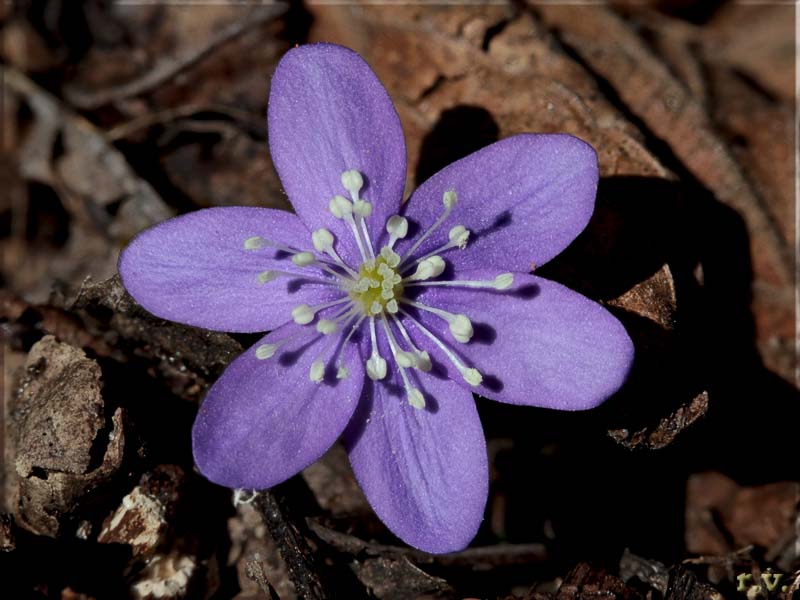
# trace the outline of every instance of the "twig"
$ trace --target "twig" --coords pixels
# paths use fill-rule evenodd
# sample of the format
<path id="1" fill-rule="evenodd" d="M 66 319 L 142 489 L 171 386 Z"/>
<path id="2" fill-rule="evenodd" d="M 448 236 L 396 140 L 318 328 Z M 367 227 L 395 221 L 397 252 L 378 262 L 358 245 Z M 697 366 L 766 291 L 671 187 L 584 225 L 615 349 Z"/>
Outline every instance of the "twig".
<path id="1" fill-rule="evenodd" d="M 281 555 L 287 566 L 290 578 L 295 586 L 298 597 L 308 600 L 322 600 L 329 597 L 325 590 L 315 564 L 312 552 L 306 540 L 301 534 L 296 526 L 286 517 L 287 512 L 271 491 L 261 491 L 254 502 L 279 550 Z"/>
<path id="2" fill-rule="evenodd" d="M 158 125 L 163 125 L 204 112 L 215 113 L 229 117 L 246 128 L 248 132 L 263 136 L 264 126 L 264 120 L 256 117 L 250 112 L 221 104 L 190 104 L 176 107 L 153 113 L 148 113 L 120 124 L 107 131 L 105 135 L 109 141 L 114 142 L 125 138 L 138 131 Z"/>
<path id="3" fill-rule="evenodd" d="M 248 578 L 259 586 L 260 589 L 272 600 L 280 600 L 280 597 L 277 592 L 267 579 L 262 566 L 257 558 L 254 558 L 247 561 L 245 567 L 245 573 Z"/>
<path id="4" fill-rule="evenodd" d="M 65 98 L 75 107 L 86 110 L 92 110 L 104 105 L 142 94 L 173 78 L 179 73 L 201 61 L 219 47 L 247 31 L 279 16 L 288 10 L 288 3 L 278 3 L 263 7 L 260 7 L 249 13 L 247 17 L 230 24 L 222 29 L 200 46 L 189 50 L 182 55 L 166 58 L 160 61 L 147 73 L 123 84 L 96 91 L 91 91 L 71 86 L 66 87 L 64 91 Z"/>

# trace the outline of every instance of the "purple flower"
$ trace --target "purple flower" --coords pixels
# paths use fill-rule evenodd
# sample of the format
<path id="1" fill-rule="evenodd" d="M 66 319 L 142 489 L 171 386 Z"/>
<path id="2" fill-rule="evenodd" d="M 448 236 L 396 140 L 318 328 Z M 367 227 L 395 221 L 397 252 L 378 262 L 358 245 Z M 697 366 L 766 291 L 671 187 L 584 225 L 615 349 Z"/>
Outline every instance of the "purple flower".
<path id="1" fill-rule="evenodd" d="M 487 496 L 488 470 L 485 442 L 472 393 L 503 402 L 565 410 L 591 409 L 620 388 L 632 364 L 633 346 L 622 325 L 601 306 L 560 285 L 527 273 L 557 255 L 584 229 L 592 213 L 598 177 L 596 154 L 589 145 L 570 135 L 515 135 L 454 163 L 429 179 L 401 206 L 406 170 L 406 151 L 400 122 L 388 95 L 370 68 L 354 51 L 335 45 L 319 44 L 294 48 L 283 57 L 272 79 L 268 118 L 271 155 L 296 213 L 240 207 L 206 209 L 167 221 L 140 234 L 122 254 L 119 268 L 125 287 L 141 305 L 159 317 L 209 329 L 237 332 L 272 331 L 232 363 L 207 394 L 193 429 L 194 458 L 201 472 L 212 481 L 233 488 L 268 488 L 290 477 L 319 458 L 342 434 L 354 472 L 374 510 L 395 534 L 414 547 L 437 553 L 465 548 L 479 528 Z"/>

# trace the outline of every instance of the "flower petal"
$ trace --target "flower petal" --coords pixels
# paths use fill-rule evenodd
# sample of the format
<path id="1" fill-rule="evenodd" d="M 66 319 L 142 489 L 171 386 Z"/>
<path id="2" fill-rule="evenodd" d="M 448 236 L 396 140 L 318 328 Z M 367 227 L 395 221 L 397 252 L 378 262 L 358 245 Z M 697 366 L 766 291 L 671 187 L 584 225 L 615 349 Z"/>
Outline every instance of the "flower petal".
<path id="1" fill-rule="evenodd" d="M 336 379 L 331 339 L 317 334 L 312 327 L 301 327 L 292 323 L 272 332 L 234 361 L 211 388 L 199 410 L 192 432 L 194 459 L 201 473 L 213 482 L 232 488 L 263 489 L 285 480 L 312 463 L 330 448 L 348 423 L 357 405 L 363 382 L 363 371 L 356 344 L 348 343 L 343 355 L 350 374 L 344 379 Z M 256 354 L 260 346 L 282 340 L 297 334 L 269 359 L 259 359 Z M 322 383 L 313 383 L 309 376 L 312 361 L 324 358 L 329 365 Z"/>
<path id="2" fill-rule="evenodd" d="M 269 269 L 284 269 L 299 272 L 288 258 L 275 259 L 276 251 L 268 246 L 258 250 L 244 250 L 244 240 L 258 235 L 279 243 L 307 248 L 311 246 L 310 233 L 296 216 L 284 211 L 249 207 L 226 207 L 205 209 L 167 220 L 139 234 L 120 255 L 119 270 L 125 288 L 147 310 L 162 318 L 208 329 L 237 332 L 257 332 L 272 329 L 290 320 L 292 308 L 302 303 L 315 304 L 341 294 L 336 287 L 298 278 L 281 277 L 268 283 L 259 283 L 258 275 Z M 310 268 L 303 271 L 314 277 L 318 273 Z"/>
<path id="3" fill-rule="evenodd" d="M 633 362 L 634 347 L 622 324 L 602 306 L 559 284 L 533 275 L 515 274 L 514 287 L 504 292 L 480 289 L 429 287 L 417 298 L 420 303 L 470 317 L 475 334 L 467 344 L 454 342 L 446 322 L 427 312 L 420 314 L 420 320 L 470 365 L 476 367 L 484 376 L 483 384 L 474 391 L 488 398 L 508 403 L 530 405 L 563 410 L 581 410 L 595 407 L 615 392 L 625 381 Z M 473 271 L 458 273 L 457 279 L 493 280 L 495 272 Z M 455 379 L 458 375 L 450 364 L 445 364 Z"/>
<path id="4" fill-rule="evenodd" d="M 598 179 L 597 157 L 593 148 L 576 137 L 564 134 L 523 134 L 510 137 L 486 147 L 443 169 L 420 186 L 407 202 L 405 215 L 423 229 L 429 227 L 442 213 L 444 191 L 455 190 L 459 201 L 440 231 L 422 245 L 419 252 L 426 253 L 447 241 L 447 231 L 456 224 L 464 225 L 471 233 L 467 249 L 457 253 L 449 253 L 447 258 L 462 268 L 500 268 L 507 271 L 529 272 L 533 265 L 540 266 L 561 252 L 586 226 L 593 211 Z M 408 246 L 407 242 L 399 246 L 401 252 Z"/>
<path id="5" fill-rule="evenodd" d="M 410 545 L 431 553 L 442 553 L 464 549 L 474 537 L 482 519 L 488 492 L 488 467 L 484 436 L 472 395 L 452 382 L 437 378 L 431 374 L 419 373 L 418 382 L 427 402 L 426 409 L 415 409 L 408 404 L 398 374 L 390 368 L 390 375 L 380 382 L 366 381 L 358 411 L 345 433 L 345 441 L 355 475 L 377 515 L 396 535 Z"/>
<path id="6" fill-rule="evenodd" d="M 399 210 L 406 174 L 406 151 L 401 124 L 389 96 L 367 63 L 352 50 L 332 44 L 312 44 L 291 49 L 281 60 L 272 79 L 268 109 L 269 139 L 272 158 L 285 189 L 297 213 L 311 230 L 325 226 L 339 237 L 338 251 L 346 261 L 356 262 L 357 253 L 353 236 L 341 221 L 333 217 L 328 210 L 329 201 L 337 194 L 348 196 L 341 182 L 341 173 L 354 168 L 364 176 L 365 186 L 361 196 L 373 204 L 373 213 L 367 220 L 375 240 L 389 217 Z"/>

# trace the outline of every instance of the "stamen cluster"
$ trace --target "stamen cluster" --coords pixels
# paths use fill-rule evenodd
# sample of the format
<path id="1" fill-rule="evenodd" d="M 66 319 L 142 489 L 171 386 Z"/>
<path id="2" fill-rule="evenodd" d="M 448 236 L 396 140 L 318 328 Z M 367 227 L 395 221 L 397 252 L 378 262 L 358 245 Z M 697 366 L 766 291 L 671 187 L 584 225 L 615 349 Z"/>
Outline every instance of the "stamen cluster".
<path id="1" fill-rule="evenodd" d="M 452 249 L 464 249 L 471 233 L 462 224 L 450 228 L 445 244 L 426 254 L 415 258 L 415 252 L 447 219 L 459 201 L 456 191 L 451 189 L 443 194 L 443 214 L 419 236 L 402 256 L 393 249 L 397 241 L 408 236 L 408 223 L 404 216 L 392 215 L 385 224 L 389 239 L 376 255 L 365 220 L 372 215 L 372 204 L 360 196 L 364 178 L 356 169 L 342 173 L 341 181 L 350 198 L 338 194 L 329 201 L 328 209 L 333 216 L 343 221 L 353 235 L 362 261 L 356 269 L 345 263 L 335 249 L 335 236 L 323 227 L 312 232 L 312 244 L 317 253 L 281 245 L 257 236 L 244 239 L 244 249 L 256 251 L 269 245 L 286 253 L 295 267 L 316 269 L 313 275 L 301 278 L 338 288 L 342 294 L 339 298 L 316 306 L 298 305 L 292 310 L 292 318 L 298 325 L 310 325 L 316 320 L 316 331 L 332 338 L 319 355 L 325 355 L 338 338 L 332 336 L 341 329 L 347 332 L 335 358 L 336 378 L 343 379 L 350 373 L 343 361 L 343 349 L 366 319 L 372 351 L 365 365 L 367 374 L 374 381 L 387 377 L 387 362 L 379 350 L 378 332 L 382 331 L 404 386 L 408 402 L 416 408 L 425 408 L 425 397 L 413 384 L 407 369 L 430 370 L 432 366 L 429 354 L 414 343 L 406 325 L 411 324 L 446 357 L 470 385 L 477 386 L 484 380 L 479 371 L 464 364 L 450 347 L 450 341 L 440 338 L 421 323 L 413 314 L 414 310 L 429 312 L 446 321 L 453 341 L 464 344 L 469 343 L 475 332 L 468 316 L 425 305 L 407 296 L 406 291 L 417 286 L 449 286 L 506 290 L 513 284 L 513 274 L 504 273 L 489 281 L 439 280 L 447 268 L 446 262 L 440 255 Z M 280 346 L 289 341 L 291 337 L 270 344 L 263 344 L 256 349 L 256 357 L 266 360 L 274 356 Z M 327 365 L 322 359 L 316 359 L 310 367 L 309 378 L 316 383 L 324 382 Z M 257 282 L 265 284 L 279 277 L 300 277 L 296 272 L 269 270 L 257 274 Z M 324 310 L 325 317 L 316 318 Z"/>

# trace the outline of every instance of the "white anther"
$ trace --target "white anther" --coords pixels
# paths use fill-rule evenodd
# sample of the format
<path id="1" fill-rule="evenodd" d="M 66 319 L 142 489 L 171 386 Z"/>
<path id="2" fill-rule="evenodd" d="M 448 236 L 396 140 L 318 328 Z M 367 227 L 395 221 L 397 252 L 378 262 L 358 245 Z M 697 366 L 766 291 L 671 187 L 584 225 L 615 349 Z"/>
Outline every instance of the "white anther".
<path id="1" fill-rule="evenodd" d="M 443 203 L 446 210 L 450 210 L 457 204 L 458 200 L 457 194 L 456 194 L 455 190 L 447 190 L 443 195 Z"/>
<path id="2" fill-rule="evenodd" d="M 498 290 L 505 290 L 512 286 L 514 282 L 514 275 L 511 273 L 503 273 L 505 274 L 498 275 L 495 279 L 494 287 Z"/>
<path id="3" fill-rule="evenodd" d="M 420 262 L 414 274 L 410 277 L 408 279 L 412 281 L 423 281 L 434 277 L 438 277 L 444 271 L 446 264 L 443 259 L 437 256 L 431 256 Z"/>
<path id="4" fill-rule="evenodd" d="M 342 173 L 341 178 L 341 182 L 344 187 L 351 195 L 354 201 L 358 199 L 358 194 L 363 186 L 363 178 L 360 172 L 356 170 L 349 170 Z"/>
<path id="5" fill-rule="evenodd" d="M 400 260 L 400 256 L 389 247 L 384 245 L 380 252 L 381 257 L 383 258 L 387 266 L 393 269 L 399 264 Z"/>
<path id="6" fill-rule="evenodd" d="M 363 218 L 367 218 L 372 214 L 373 208 L 372 204 L 366 201 L 362 200 L 356 200 L 353 205 L 353 212 L 357 215 Z"/>
<path id="7" fill-rule="evenodd" d="M 468 368 L 463 371 L 463 376 L 466 382 L 473 386 L 478 386 L 482 383 L 483 379 L 482 375 L 477 369 L 473 368 Z"/>
<path id="8" fill-rule="evenodd" d="M 392 248 L 397 239 L 405 238 L 408 231 L 408 222 L 406 218 L 399 215 L 394 215 L 387 220 L 386 229 L 390 236 L 388 247 Z"/>
<path id="9" fill-rule="evenodd" d="M 395 357 L 399 365 L 404 368 L 410 368 L 415 367 L 417 362 L 416 357 L 413 353 L 401 350 L 398 350 Z"/>
<path id="10" fill-rule="evenodd" d="M 352 202 L 343 196 L 337 195 L 329 202 L 329 211 L 337 218 L 342 219 L 353 212 L 353 208 Z"/>
<path id="11" fill-rule="evenodd" d="M 427 351 L 418 351 L 416 357 L 416 368 L 424 372 L 430 371 L 432 367 L 432 363 L 429 355 Z"/>
<path id="12" fill-rule="evenodd" d="M 316 383 L 321 383 L 323 380 L 325 372 L 325 363 L 321 360 L 315 360 L 312 364 L 310 368 L 309 375 L 310 380 Z"/>
<path id="13" fill-rule="evenodd" d="M 451 245 L 459 248 L 463 250 L 466 246 L 471 232 L 462 225 L 458 225 L 450 229 L 448 236 Z"/>
<path id="14" fill-rule="evenodd" d="M 395 314 L 398 312 L 399 308 L 398 304 L 396 299 L 393 298 L 386 303 L 385 307 L 386 311 L 390 313 L 391 314 Z"/>
<path id="15" fill-rule="evenodd" d="M 413 407 L 417 409 L 424 409 L 426 405 L 424 397 L 420 391 L 416 388 L 409 388 L 407 391 L 407 396 L 409 404 Z"/>
<path id="16" fill-rule="evenodd" d="M 377 301 L 373 301 L 373 302 L 370 307 L 370 314 L 374 315 L 378 315 L 382 312 L 382 308 L 381 304 Z"/>
<path id="17" fill-rule="evenodd" d="M 318 332 L 323 334 L 328 335 L 332 334 L 336 332 L 338 328 L 338 324 L 336 321 L 328 319 L 321 319 L 317 322 L 316 329 Z"/>
<path id="18" fill-rule="evenodd" d="M 279 277 L 280 273 L 273 271 L 264 271 L 258 275 L 257 279 L 260 284 L 264 284 L 272 281 Z"/>
<path id="19" fill-rule="evenodd" d="M 258 249 L 263 248 L 265 244 L 265 240 L 259 236 L 248 237 L 244 242 L 244 249 L 249 250 L 254 250 Z"/>
<path id="20" fill-rule="evenodd" d="M 474 332 L 471 322 L 468 317 L 462 314 L 457 314 L 448 319 L 449 324 L 449 328 L 454 338 L 461 343 L 465 343 L 469 342 Z"/>
<path id="21" fill-rule="evenodd" d="M 292 309 L 292 315 L 294 322 L 300 325 L 305 325 L 309 323 L 313 320 L 315 315 L 315 311 L 310 307 L 306 304 L 302 304 Z"/>
<path id="22" fill-rule="evenodd" d="M 298 266 L 303 267 L 307 266 L 311 264 L 316 260 L 312 252 L 304 251 L 293 255 L 291 259 L 294 264 Z"/>
<path id="23" fill-rule="evenodd" d="M 334 240 L 334 238 L 330 231 L 324 228 L 316 229 L 312 234 L 312 241 L 315 248 L 318 252 L 324 252 L 332 248 Z"/>
<path id="24" fill-rule="evenodd" d="M 344 366 L 340 366 L 337 371 L 337 372 L 336 376 L 337 380 L 341 380 L 346 379 L 349 375 L 349 370 L 348 368 Z"/>
<path id="25" fill-rule="evenodd" d="M 256 348 L 255 354 L 257 358 L 262 360 L 270 358 L 274 355 L 277 350 L 278 346 L 277 344 L 262 344 Z"/>
<path id="26" fill-rule="evenodd" d="M 366 361 L 367 375 L 373 380 L 380 380 L 386 377 L 387 369 L 387 361 L 378 355 L 373 355 Z"/>

